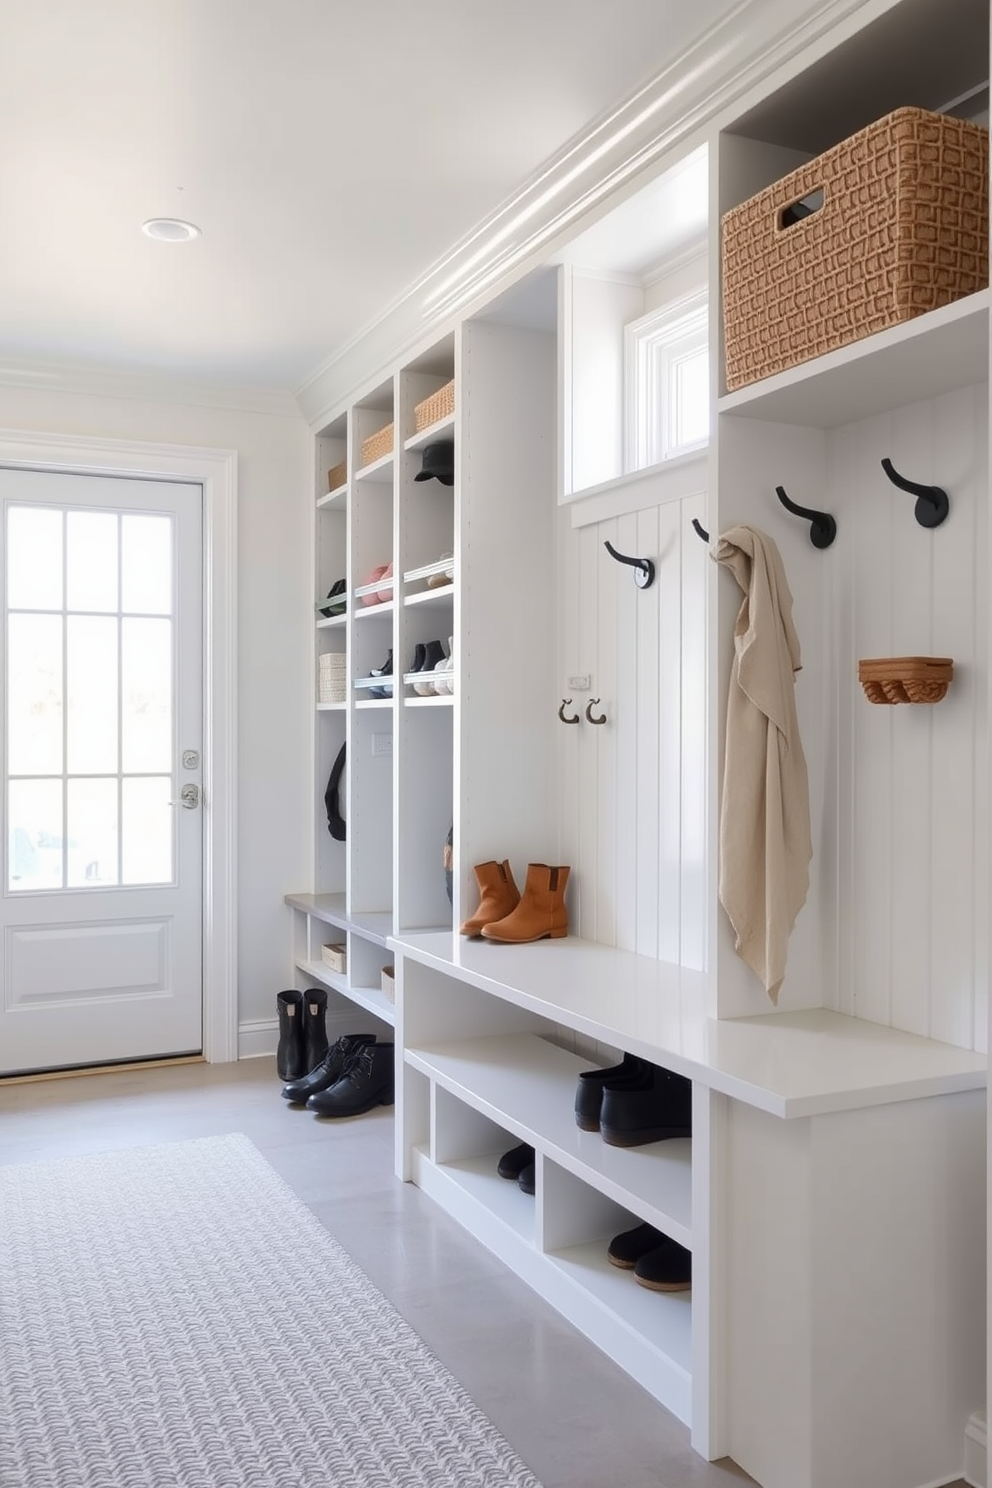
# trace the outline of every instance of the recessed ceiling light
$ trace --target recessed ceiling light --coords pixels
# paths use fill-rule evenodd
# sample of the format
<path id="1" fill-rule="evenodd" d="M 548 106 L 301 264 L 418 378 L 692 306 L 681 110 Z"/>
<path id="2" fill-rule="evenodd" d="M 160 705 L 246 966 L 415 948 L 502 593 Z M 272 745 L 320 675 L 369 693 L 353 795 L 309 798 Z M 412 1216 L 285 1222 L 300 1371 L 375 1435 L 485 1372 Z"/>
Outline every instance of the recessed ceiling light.
<path id="1" fill-rule="evenodd" d="M 161 217 L 147 220 L 142 225 L 142 231 L 148 236 L 158 241 L 169 242 L 183 242 L 191 240 L 199 236 L 201 232 L 200 228 L 190 222 L 173 218 Z"/>

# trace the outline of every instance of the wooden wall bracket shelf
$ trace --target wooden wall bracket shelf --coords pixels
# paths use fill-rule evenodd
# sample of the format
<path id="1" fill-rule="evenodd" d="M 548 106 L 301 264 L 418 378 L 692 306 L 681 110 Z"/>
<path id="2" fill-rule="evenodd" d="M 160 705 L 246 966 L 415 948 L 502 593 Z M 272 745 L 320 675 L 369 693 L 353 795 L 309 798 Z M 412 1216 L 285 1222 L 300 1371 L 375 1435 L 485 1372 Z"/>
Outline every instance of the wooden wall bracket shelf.
<path id="1" fill-rule="evenodd" d="M 858 664 L 859 678 L 868 701 L 877 704 L 917 703 L 930 704 L 943 700 L 953 676 L 953 660 L 949 658 L 915 656 L 911 657 L 877 658 L 861 659 Z"/>

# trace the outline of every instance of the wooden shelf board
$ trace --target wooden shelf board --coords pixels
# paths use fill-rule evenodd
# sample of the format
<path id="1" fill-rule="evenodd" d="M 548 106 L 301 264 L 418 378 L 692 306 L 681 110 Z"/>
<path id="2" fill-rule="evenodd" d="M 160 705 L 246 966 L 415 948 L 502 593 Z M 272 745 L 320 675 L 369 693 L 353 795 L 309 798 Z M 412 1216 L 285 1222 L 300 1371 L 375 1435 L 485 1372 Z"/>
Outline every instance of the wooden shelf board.
<path id="1" fill-rule="evenodd" d="M 988 379 L 990 293 L 984 290 L 959 301 L 721 397 L 716 405 L 718 413 L 788 424 L 828 428 L 860 420 Z"/>

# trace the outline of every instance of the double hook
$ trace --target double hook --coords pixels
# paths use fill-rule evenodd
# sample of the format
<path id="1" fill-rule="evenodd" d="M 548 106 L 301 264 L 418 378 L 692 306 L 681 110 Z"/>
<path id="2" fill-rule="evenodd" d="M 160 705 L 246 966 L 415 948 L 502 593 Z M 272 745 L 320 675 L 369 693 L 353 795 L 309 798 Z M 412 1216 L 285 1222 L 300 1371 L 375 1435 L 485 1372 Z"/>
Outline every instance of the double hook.
<path id="1" fill-rule="evenodd" d="M 586 718 L 589 723 L 595 725 L 605 724 L 607 720 L 605 713 L 598 717 L 594 716 L 592 712 L 593 707 L 600 704 L 599 697 L 590 699 L 586 706 L 585 713 Z M 581 718 L 578 714 L 570 717 L 565 714 L 565 708 L 572 705 L 572 699 L 562 699 L 558 712 L 559 720 L 566 724 L 578 724 Z"/>

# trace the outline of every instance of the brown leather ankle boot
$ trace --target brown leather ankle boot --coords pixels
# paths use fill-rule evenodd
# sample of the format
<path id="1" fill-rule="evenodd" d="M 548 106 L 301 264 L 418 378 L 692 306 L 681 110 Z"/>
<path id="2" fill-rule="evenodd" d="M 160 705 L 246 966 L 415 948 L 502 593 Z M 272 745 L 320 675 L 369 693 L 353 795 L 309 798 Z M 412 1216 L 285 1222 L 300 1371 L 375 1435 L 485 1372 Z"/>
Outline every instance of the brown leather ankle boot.
<path id="1" fill-rule="evenodd" d="M 503 943 L 525 943 L 547 937 L 556 938 L 566 936 L 568 932 L 568 911 L 563 898 L 570 871 L 569 867 L 529 864 L 524 892 L 517 906 L 504 918 L 485 925 L 481 933 L 485 938 Z"/>
<path id="2" fill-rule="evenodd" d="M 488 923 L 505 918 L 519 904 L 520 896 L 507 859 L 500 863 L 493 860 L 474 867 L 480 893 L 480 904 L 475 914 L 463 923 L 460 934 L 478 937 Z"/>

